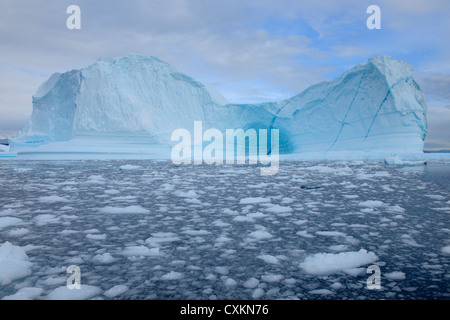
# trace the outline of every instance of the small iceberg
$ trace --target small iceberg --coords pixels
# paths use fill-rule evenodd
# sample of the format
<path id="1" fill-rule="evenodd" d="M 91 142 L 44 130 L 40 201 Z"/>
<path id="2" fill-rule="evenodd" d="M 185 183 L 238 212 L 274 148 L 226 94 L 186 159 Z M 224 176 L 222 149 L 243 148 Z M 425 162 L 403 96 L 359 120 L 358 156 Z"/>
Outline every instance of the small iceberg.
<path id="1" fill-rule="evenodd" d="M 411 166 L 426 165 L 428 161 L 424 160 L 416 161 L 402 160 L 398 155 L 394 155 L 394 156 L 387 157 L 384 161 L 386 165 L 398 165 Z"/>
<path id="2" fill-rule="evenodd" d="M 0 144 L 0 159 L 9 158 L 15 158 L 17 155 L 17 153 L 12 153 L 11 154 L 9 145 Z"/>

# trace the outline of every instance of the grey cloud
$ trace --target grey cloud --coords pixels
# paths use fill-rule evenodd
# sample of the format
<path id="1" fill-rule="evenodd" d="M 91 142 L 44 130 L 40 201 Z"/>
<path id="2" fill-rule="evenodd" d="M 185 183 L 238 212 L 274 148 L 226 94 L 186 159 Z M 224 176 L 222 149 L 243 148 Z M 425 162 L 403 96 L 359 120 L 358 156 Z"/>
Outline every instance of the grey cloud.
<path id="1" fill-rule="evenodd" d="M 450 74 L 442 75 L 444 74 L 436 74 L 425 77 L 421 81 L 421 86 L 425 93 L 429 94 L 434 95 L 440 98 L 449 99 L 450 101 Z"/>
<path id="2" fill-rule="evenodd" d="M 445 149 L 443 148 L 450 149 L 450 130 L 448 130 L 450 123 L 450 106 L 441 107 L 429 106 L 427 115 L 428 123 L 428 132 L 426 140 L 426 147 L 430 148 Z"/>

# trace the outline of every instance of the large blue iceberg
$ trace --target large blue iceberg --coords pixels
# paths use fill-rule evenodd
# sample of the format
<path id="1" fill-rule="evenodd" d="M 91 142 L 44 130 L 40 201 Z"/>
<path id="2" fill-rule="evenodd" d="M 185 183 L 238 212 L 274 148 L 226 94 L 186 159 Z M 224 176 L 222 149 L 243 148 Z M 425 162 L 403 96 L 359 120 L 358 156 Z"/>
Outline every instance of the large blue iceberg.
<path id="1" fill-rule="evenodd" d="M 426 106 L 426 97 L 413 78 L 411 65 L 387 56 L 373 56 L 367 63 L 356 66 L 334 80 L 313 85 L 301 93 L 287 100 L 255 104 L 231 104 L 213 89 L 178 71 L 174 67 L 155 57 L 132 54 L 124 57 L 100 59 L 93 64 L 80 70 L 74 70 L 61 74 L 55 73 L 41 86 L 33 97 L 33 112 L 27 124 L 17 137 L 10 139 L 10 151 L 19 155 L 88 155 L 92 158 L 102 155 L 153 158 L 169 158 L 172 145 L 171 134 L 175 129 L 182 128 L 193 130 L 194 121 L 203 121 L 203 128 L 232 129 L 279 129 L 280 143 L 280 153 L 288 155 L 317 154 L 325 155 L 335 153 L 422 154 L 427 131 Z"/>

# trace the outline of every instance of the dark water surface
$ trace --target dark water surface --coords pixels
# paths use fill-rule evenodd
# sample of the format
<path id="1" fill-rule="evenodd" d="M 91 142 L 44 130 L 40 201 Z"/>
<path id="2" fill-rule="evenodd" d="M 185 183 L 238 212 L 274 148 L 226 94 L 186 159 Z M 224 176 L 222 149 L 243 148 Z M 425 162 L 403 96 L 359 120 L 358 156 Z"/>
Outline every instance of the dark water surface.
<path id="1" fill-rule="evenodd" d="M 100 288 L 90 299 L 109 299 L 108 289 L 120 285 L 125 286 L 116 299 L 441 299 L 450 299 L 449 247 L 450 243 L 450 164 L 435 162 L 419 167 L 387 166 L 378 162 L 283 162 L 276 176 L 261 176 L 258 166 L 176 166 L 169 162 L 132 161 L 0 161 L 0 217 L 14 217 L 21 220 L 20 224 L 0 227 L 0 244 L 8 241 L 25 249 L 32 265 L 30 275 L 0 287 L 0 298 L 12 295 L 25 287 L 42 289 L 36 299 L 44 299 L 57 288 L 66 286 L 68 265 L 80 266 L 82 284 Z M 368 263 L 358 263 L 350 268 L 333 270 L 336 265 L 332 257 L 341 257 L 364 249 L 376 255 L 376 259 Z M 329 254 L 330 272 L 318 275 L 302 267 L 302 261 L 320 253 Z M 368 265 L 378 265 L 381 271 L 381 290 L 367 289 Z"/>

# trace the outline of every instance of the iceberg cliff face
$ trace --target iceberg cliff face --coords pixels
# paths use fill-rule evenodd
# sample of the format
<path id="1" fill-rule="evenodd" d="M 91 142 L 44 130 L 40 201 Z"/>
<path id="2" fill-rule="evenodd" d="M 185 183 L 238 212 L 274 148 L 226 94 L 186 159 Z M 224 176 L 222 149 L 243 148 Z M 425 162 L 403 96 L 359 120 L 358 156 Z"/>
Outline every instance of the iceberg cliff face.
<path id="1" fill-rule="evenodd" d="M 103 151 L 108 152 L 107 145 L 121 140 L 122 146 L 140 141 L 145 144 L 168 147 L 172 145 L 170 138 L 174 129 L 184 128 L 193 132 L 193 121 L 202 121 L 204 128 L 216 128 L 222 130 L 230 128 L 280 129 L 280 152 L 289 154 L 307 152 L 354 151 L 400 152 L 417 153 L 422 152 L 427 129 L 426 112 L 426 98 L 412 77 L 412 66 L 385 56 L 374 56 L 368 63 L 356 66 L 333 81 L 320 83 L 287 100 L 257 104 L 230 104 L 218 93 L 157 58 L 138 55 L 129 55 L 119 59 L 102 59 L 83 69 L 53 75 L 39 89 L 33 98 L 33 113 L 27 125 L 18 137 L 11 140 L 11 148 L 17 152 L 24 148 L 42 145 L 36 150 L 56 150 L 77 141 L 75 150 L 102 136 Z"/>
<path id="2" fill-rule="evenodd" d="M 46 141 L 69 140 L 73 134 L 73 125 L 77 108 L 77 98 L 80 92 L 81 76 L 81 71 L 75 70 L 62 74 L 55 73 L 41 86 L 33 97 L 33 112 L 31 117 L 24 130 L 25 136 L 44 135 Z"/>
<path id="3" fill-rule="evenodd" d="M 355 67 L 331 82 L 325 82 L 311 87 L 295 97 L 283 102 L 275 120 L 273 126 L 281 128 L 288 140 L 288 149 L 294 152 L 323 151 L 379 151 L 422 152 L 427 129 L 426 112 L 426 98 L 412 77 L 412 67 L 405 63 L 398 61 L 386 56 L 375 56 L 366 64 Z"/>
<path id="4" fill-rule="evenodd" d="M 137 55 L 129 55 L 118 59 L 102 59 L 82 70 L 75 70 L 62 74 L 54 74 L 39 89 L 33 99 L 33 112 L 28 124 L 24 130 L 24 136 L 32 136 L 36 134 L 46 135 L 48 141 L 65 141 L 79 135 L 112 134 L 141 134 L 153 136 L 156 141 L 162 142 L 174 130 L 180 127 L 191 128 L 194 120 L 202 120 L 206 122 L 208 117 L 219 112 L 217 108 L 226 103 L 225 99 L 202 84 L 179 72 L 168 64 L 157 58 Z"/>

